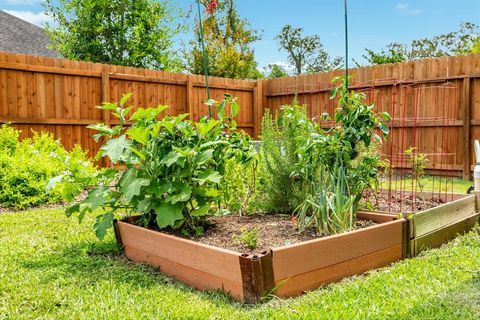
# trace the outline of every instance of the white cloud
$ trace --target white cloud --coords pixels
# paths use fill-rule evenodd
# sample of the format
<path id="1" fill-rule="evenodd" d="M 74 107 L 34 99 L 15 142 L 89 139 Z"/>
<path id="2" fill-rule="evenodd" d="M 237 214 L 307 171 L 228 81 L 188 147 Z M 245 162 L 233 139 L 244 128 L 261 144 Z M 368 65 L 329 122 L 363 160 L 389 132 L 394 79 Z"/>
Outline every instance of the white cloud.
<path id="1" fill-rule="evenodd" d="M 418 15 L 422 13 L 423 12 L 421 9 L 417 8 L 411 8 L 409 4 L 410 3 L 397 3 L 394 8 L 397 12 L 404 14 L 413 15 Z"/>
<path id="2" fill-rule="evenodd" d="M 45 22 L 52 22 L 51 17 L 47 16 L 44 12 L 40 12 L 36 13 L 29 11 L 6 10 L 5 10 L 4 11 L 21 19 L 29 22 L 38 26 L 42 26 Z"/>

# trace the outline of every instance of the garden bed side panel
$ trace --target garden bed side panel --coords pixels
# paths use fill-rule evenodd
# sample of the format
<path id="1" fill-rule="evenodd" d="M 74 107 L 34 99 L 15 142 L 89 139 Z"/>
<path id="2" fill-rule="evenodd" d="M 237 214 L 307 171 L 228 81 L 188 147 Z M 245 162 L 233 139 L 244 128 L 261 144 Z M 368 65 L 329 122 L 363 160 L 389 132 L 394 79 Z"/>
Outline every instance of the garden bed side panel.
<path id="1" fill-rule="evenodd" d="M 244 300 L 244 292 L 240 262 L 240 254 L 235 252 L 198 243 L 188 240 L 140 227 L 126 222 L 116 221 L 117 236 L 123 245 L 126 257 L 133 261 L 146 263 L 158 267 L 160 271 L 200 290 L 221 290 L 240 300 Z"/>
<path id="2" fill-rule="evenodd" d="M 399 219 L 346 233 L 300 243 L 278 248 L 272 250 L 272 260 L 274 279 L 277 287 L 276 295 L 282 297 L 297 296 L 306 291 L 315 289 L 324 284 L 334 282 L 351 275 L 360 274 L 372 269 L 382 267 L 399 260 L 403 258 L 406 236 L 405 219 Z"/>
<path id="3" fill-rule="evenodd" d="M 429 248 L 436 248 L 454 238 L 459 234 L 462 234 L 471 230 L 479 218 L 476 207 L 476 195 L 469 195 L 449 203 L 414 214 L 409 217 L 410 254 L 415 257 L 420 252 Z"/>

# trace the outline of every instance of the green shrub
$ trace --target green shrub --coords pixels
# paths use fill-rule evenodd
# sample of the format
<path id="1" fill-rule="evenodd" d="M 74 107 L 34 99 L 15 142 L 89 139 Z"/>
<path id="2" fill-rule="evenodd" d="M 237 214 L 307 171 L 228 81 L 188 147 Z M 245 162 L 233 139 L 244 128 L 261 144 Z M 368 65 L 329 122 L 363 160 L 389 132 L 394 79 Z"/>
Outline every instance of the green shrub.
<path id="1" fill-rule="evenodd" d="M 20 132 L 8 125 L 2 125 L 0 131 L 0 205 L 6 207 L 13 207 L 19 209 L 45 204 L 58 203 L 62 199 L 59 191 L 46 192 L 46 183 L 53 177 L 66 170 L 76 166 L 81 166 L 83 174 L 94 174 L 96 168 L 88 161 L 84 152 L 77 146 L 70 152 L 66 151 L 59 142 L 54 139 L 52 133 L 34 133 L 33 137 L 19 141 Z"/>
<path id="2" fill-rule="evenodd" d="M 304 183 L 297 175 L 293 174 L 298 168 L 300 160 L 299 155 L 297 151 L 304 145 L 305 141 L 309 137 L 311 132 L 316 131 L 317 125 L 309 119 L 305 107 L 299 105 L 295 102 L 291 105 L 282 106 L 280 112 L 274 117 L 267 111 L 264 116 L 262 122 L 262 145 L 260 149 L 260 157 L 262 169 L 258 189 L 260 194 L 262 206 L 264 211 L 274 213 L 291 213 L 296 206 L 300 203 L 303 197 L 308 191 L 309 185 Z"/>

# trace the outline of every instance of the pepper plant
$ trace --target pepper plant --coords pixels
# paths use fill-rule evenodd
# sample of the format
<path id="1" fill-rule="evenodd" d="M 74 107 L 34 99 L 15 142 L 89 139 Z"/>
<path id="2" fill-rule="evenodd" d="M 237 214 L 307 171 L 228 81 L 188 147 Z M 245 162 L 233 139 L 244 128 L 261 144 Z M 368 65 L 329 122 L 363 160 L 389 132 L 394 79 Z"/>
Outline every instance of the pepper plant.
<path id="1" fill-rule="evenodd" d="M 160 119 L 159 115 L 169 108 L 161 105 L 155 108 L 140 108 L 131 115 L 132 107 L 124 107 L 131 95 L 124 95 L 120 103 L 104 103 L 99 109 L 110 110 L 120 123 L 113 127 L 103 124 L 96 124 L 88 127 L 99 132 L 93 136 L 98 141 L 101 137 L 106 141 L 101 147 L 96 158 L 108 158 L 118 169 L 105 170 L 95 186 L 91 187 L 86 197 L 81 201 L 72 203 L 66 210 L 68 216 L 78 214 L 80 218 L 100 207 L 105 210 L 96 219 L 94 227 L 98 237 L 103 238 L 107 229 L 113 226 L 114 213 L 122 212 L 132 215 L 140 214 L 139 224 L 152 228 L 171 228 L 186 234 L 202 235 L 206 226 L 206 217 L 214 212 L 214 204 L 220 201 L 222 195 L 223 177 L 227 160 L 232 159 L 241 163 L 249 161 L 253 152 L 248 135 L 238 131 L 232 118 L 238 113 L 236 106 L 227 108 L 235 112 L 229 114 L 223 109 L 237 101 L 229 95 L 224 101 L 218 102 L 210 100 L 210 106 L 222 109 L 220 120 L 206 117 L 197 122 L 187 120 L 188 114 L 182 114 L 175 116 L 167 115 Z M 82 188 L 68 188 L 73 192 L 67 199 L 72 199 Z M 78 182 L 67 178 L 67 186 Z"/>
<path id="2" fill-rule="evenodd" d="M 354 214 L 365 188 L 372 186 L 378 175 L 378 155 L 371 153 L 361 152 L 362 149 L 369 149 L 374 141 L 382 142 L 387 136 L 389 132 L 389 128 L 384 122 L 391 120 L 389 114 L 384 112 L 377 113 L 373 111 L 374 105 L 363 104 L 364 94 L 347 90 L 343 80 L 340 85 L 331 91 L 331 99 L 339 97 L 339 105 L 334 116 L 334 125 L 329 128 L 312 131 L 309 137 L 303 141 L 303 146 L 298 151 L 300 161 L 298 165 L 297 172 L 312 185 L 312 194 L 306 198 L 296 210 L 300 230 L 310 225 L 313 220 L 320 234 L 326 235 L 345 231 L 353 227 Z M 328 114 L 323 114 L 323 120 L 329 120 Z M 342 79 L 335 77 L 334 82 Z M 380 135 L 375 131 L 379 129 Z"/>

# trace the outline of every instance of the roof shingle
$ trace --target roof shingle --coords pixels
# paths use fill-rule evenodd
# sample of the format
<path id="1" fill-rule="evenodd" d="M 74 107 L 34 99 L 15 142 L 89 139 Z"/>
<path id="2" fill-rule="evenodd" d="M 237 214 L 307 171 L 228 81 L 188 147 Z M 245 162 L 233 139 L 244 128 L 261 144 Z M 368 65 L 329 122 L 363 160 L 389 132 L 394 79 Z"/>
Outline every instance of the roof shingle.
<path id="1" fill-rule="evenodd" d="M 45 30 L 39 27 L 0 10 L 0 51 L 27 54 L 39 56 L 55 57 L 59 57 L 59 54 L 55 51 L 47 48 L 49 41 L 48 35 L 45 32 Z"/>

